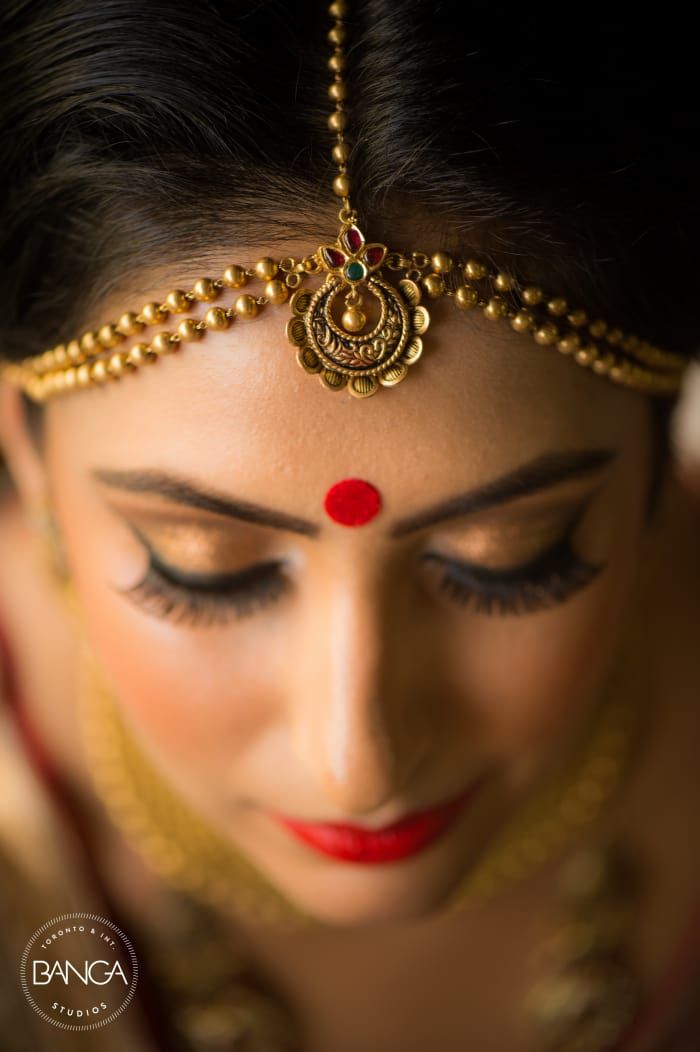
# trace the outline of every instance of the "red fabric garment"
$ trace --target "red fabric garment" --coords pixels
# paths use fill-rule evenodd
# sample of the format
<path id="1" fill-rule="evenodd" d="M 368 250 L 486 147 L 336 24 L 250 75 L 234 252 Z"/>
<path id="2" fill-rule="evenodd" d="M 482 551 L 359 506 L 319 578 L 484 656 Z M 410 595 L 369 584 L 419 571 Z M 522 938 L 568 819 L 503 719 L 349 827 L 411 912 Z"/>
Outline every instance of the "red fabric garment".
<path id="1" fill-rule="evenodd" d="M 663 980 L 643 1005 L 615 1048 L 614 1052 L 631 1052 L 644 1037 L 677 1018 L 678 1027 L 663 1037 L 661 1045 L 653 1046 L 653 1052 L 700 1052 L 700 928 L 700 898 L 688 924 L 686 933 Z M 40 736 L 28 716 L 27 708 L 22 700 L 14 660 L 0 619 L 0 691 L 7 699 L 30 758 L 56 805 L 75 834 L 85 855 L 87 867 L 115 922 L 120 925 L 119 912 L 111 901 L 90 852 L 86 824 L 80 812 L 80 807 L 58 772 Z M 157 994 L 152 990 L 149 995 L 147 976 L 143 976 L 141 982 L 145 1013 L 152 1027 L 157 1048 L 168 1052 L 168 1046 L 164 1042 L 165 1027 L 159 1016 Z M 697 1007 L 698 1031 L 689 1032 L 686 1018 L 688 1009 Z"/>
<path id="2" fill-rule="evenodd" d="M 105 884 L 92 854 L 87 822 L 79 802 L 54 763 L 50 753 L 29 717 L 27 707 L 23 700 L 16 667 L 7 636 L 0 617 L 0 697 L 5 700 L 23 741 L 30 761 L 46 790 L 68 835 L 81 854 L 81 861 L 101 900 L 105 905 L 108 916 L 123 931 L 127 926 Z M 146 954 L 141 950 L 139 937 L 130 930 L 130 939 L 140 964 L 139 982 L 135 993 L 142 1015 L 150 1031 L 154 1052 L 171 1052 L 171 1045 L 166 1036 L 166 1026 L 162 1017 L 157 993 L 143 964 Z"/>

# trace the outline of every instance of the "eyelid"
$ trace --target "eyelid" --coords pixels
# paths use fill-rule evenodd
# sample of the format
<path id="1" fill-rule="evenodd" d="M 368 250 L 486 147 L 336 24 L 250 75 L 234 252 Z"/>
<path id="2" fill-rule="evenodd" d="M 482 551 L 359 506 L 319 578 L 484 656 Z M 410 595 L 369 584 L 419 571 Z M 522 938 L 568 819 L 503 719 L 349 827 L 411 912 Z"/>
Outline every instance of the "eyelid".
<path id="1" fill-rule="evenodd" d="M 172 567 L 162 559 L 142 532 L 132 522 L 128 521 L 129 526 L 148 553 L 150 568 L 159 574 L 167 581 L 177 586 L 214 592 L 238 588 L 245 585 L 250 578 L 258 575 L 263 568 L 282 568 L 284 561 L 277 559 L 267 559 L 226 574 L 201 574 L 193 572 L 183 572 Z"/>
<path id="2" fill-rule="evenodd" d="M 553 556 L 570 544 L 573 534 L 585 514 L 594 495 L 593 493 L 574 509 L 567 522 L 562 533 L 548 546 L 533 557 L 515 565 L 496 569 L 456 557 L 429 552 L 425 554 L 424 558 L 459 568 L 463 573 L 472 575 L 476 579 L 484 582 L 523 579 L 536 574 L 541 567 L 550 562 Z"/>

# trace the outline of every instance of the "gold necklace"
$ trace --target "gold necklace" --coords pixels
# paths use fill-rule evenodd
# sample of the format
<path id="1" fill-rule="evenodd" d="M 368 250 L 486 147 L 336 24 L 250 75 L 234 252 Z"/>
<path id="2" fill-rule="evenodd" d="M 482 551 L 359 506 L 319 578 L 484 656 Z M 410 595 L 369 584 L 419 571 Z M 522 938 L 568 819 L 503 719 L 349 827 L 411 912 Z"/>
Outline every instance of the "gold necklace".
<path id="1" fill-rule="evenodd" d="M 447 903 L 447 910 L 455 911 L 474 899 L 488 900 L 505 886 L 525 879 L 575 840 L 576 835 L 592 824 L 601 814 L 620 786 L 634 753 L 633 745 L 642 738 L 643 724 L 639 693 L 630 682 L 624 682 L 631 667 L 625 657 L 631 653 L 631 646 L 621 648 L 616 669 L 607 684 L 605 695 L 591 715 L 588 732 L 577 742 L 572 758 L 565 768 L 529 796 L 472 872 L 467 876 Z"/>
<path id="2" fill-rule="evenodd" d="M 147 758 L 124 723 L 83 629 L 79 681 L 79 711 L 86 756 L 96 790 L 113 820 L 151 868 L 176 887 L 231 915 L 254 917 L 267 924 L 290 929 L 328 927 L 293 904 L 172 789 Z M 505 885 L 516 882 L 541 867 L 597 817 L 620 783 L 640 709 L 633 691 L 615 691 L 615 678 L 610 681 L 610 697 L 597 707 L 585 738 L 578 743 L 572 763 L 531 796 L 447 903 L 446 910 L 455 910 L 474 900 L 488 898 Z"/>

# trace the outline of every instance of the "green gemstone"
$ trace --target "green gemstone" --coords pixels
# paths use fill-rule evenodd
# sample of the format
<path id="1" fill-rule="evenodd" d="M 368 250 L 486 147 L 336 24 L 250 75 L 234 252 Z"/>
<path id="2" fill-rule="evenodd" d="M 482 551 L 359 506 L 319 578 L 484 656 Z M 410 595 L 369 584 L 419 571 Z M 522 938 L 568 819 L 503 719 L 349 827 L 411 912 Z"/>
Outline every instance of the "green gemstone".
<path id="1" fill-rule="evenodd" d="M 355 261 L 351 261 L 345 268 L 345 275 L 348 280 L 355 281 L 361 280 L 365 277 L 367 272 L 365 267 L 361 262 Z"/>

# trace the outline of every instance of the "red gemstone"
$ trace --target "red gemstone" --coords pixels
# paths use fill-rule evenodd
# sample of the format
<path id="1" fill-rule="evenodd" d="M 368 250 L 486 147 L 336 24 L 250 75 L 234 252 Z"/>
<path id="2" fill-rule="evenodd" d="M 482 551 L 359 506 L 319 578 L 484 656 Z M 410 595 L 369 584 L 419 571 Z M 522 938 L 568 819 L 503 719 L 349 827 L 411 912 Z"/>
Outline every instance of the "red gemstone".
<path id="1" fill-rule="evenodd" d="M 365 259 L 368 264 L 373 267 L 378 265 L 384 257 L 384 246 L 376 245 L 367 249 L 365 253 Z"/>
<path id="2" fill-rule="evenodd" d="M 365 242 L 364 238 L 358 227 L 352 225 L 346 232 L 344 236 L 344 243 L 352 253 L 356 253 L 361 249 Z"/>
<path id="3" fill-rule="evenodd" d="M 326 262 L 329 266 L 335 269 L 341 269 L 346 260 L 345 254 L 338 250 L 330 247 L 325 247 L 323 250 L 323 254 Z"/>
<path id="4" fill-rule="evenodd" d="M 328 490 L 324 502 L 324 508 L 331 519 L 340 524 L 348 526 L 357 526 L 365 524 L 375 517 L 381 506 L 381 498 L 378 490 L 370 483 L 360 479 L 353 478 L 343 480 L 335 484 Z"/>

